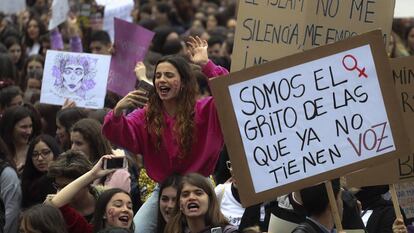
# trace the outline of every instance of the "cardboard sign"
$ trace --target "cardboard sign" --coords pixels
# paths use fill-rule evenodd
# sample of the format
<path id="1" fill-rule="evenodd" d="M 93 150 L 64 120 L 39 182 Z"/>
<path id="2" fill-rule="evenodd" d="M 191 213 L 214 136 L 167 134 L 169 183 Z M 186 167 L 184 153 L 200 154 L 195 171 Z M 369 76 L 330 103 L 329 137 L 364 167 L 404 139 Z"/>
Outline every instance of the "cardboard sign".
<path id="1" fill-rule="evenodd" d="M 49 21 L 48 30 L 51 30 L 55 28 L 67 20 L 68 16 L 69 9 L 69 5 L 68 0 L 54 0 L 51 7 L 52 11 L 52 15 Z"/>
<path id="2" fill-rule="evenodd" d="M 65 99 L 69 99 L 74 101 L 78 107 L 92 108 L 95 109 L 103 108 L 106 91 L 107 81 L 109 70 L 109 65 L 111 57 L 106 55 L 89 54 L 83 53 L 74 53 L 48 50 L 46 56 L 45 65 L 42 82 L 40 102 L 49 104 L 60 105 L 64 103 Z"/>
<path id="3" fill-rule="evenodd" d="M 26 1 L 24 0 L 1 0 L 0 3 L 0 12 L 2 12 L 6 14 L 15 14 L 25 10 L 26 6 Z"/>
<path id="4" fill-rule="evenodd" d="M 298 224 L 291 222 L 287 221 L 276 216 L 272 214 L 271 215 L 269 223 L 268 233 L 273 233 L 288 232 L 292 232 L 298 225 Z M 365 233 L 365 231 L 363 230 L 358 230 L 360 229 L 356 230 L 345 230 L 346 233 Z"/>
<path id="5" fill-rule="evenodd" d="M 154 32 L 148 30 L 138 25 L 115 18 L 115 40 L 114 45 L 116 49 L 116 54 L 114 54 L 111 61 L 109 78 L 108 83 L 108 90 L 118 94 L 124 96 L 135 88 L 136 78 L 134 71 L 135 66 L 138 61 L 143 61 L 153 38 Z"/>
<path id="6" fill-rule="evenodd" d="M 216 100 L 221 124 L 227 146 L 237 180 L 244 180 L 239 185 L 242 203 L 246 206 L 272 199 L 276 196 L 300 189 L 328 179 L 332 179 L 353 171 L 384 162 L 409 151 L 398 105 L 391 82 L 387 74 L 391 72 L 383 44 L 381 31 L 377 30 L 345 41 L 312 50 L 230 74 L 230 78 L 219 78 L 211 81 L 212 92 Z"/>
<path id="7" fill-rule="evenodd" d="M 232 72 L 306 50 L 319 46 L 332 43 L 341 40 L 369 31 L 380 28 L 384 31 L 384 40 L 391 31 L 395 0 L 317 0 L 309 1 L 299 0 L 295 1 L 289 0 L 269 0 L 265 1 L 251 0 L 241 0 L 239 4 L 235 37 L 231 68 Z"/>
<path id="8" fill-rule="evenodd" d="M 393 86 L 395 90 L 403 120 L 408 138 L 411 142 L 411 153 L 403 154 L 400 158 L 382 165 L 359 172 L 354 173 L 347 176 L 347 185 L 356 187 L 376 185 L 393 184 L 403 182 L 414 181 L 414 143 L 414 130 L 412 130 L 414 126 L 414 86 L 412 85 L 414 82 L 414 57 L 410 56 L 411 57 L 403 57 L 394 59 L 390 59 L 390 62 L 392 73 L 388 78 L 393 82 Z"/>
<path id="9" fill-rule="evenodd" d="M 406 183 L 398 184 L 396 186 L 397 194 L 400 206 L 402 207 L 407 218 L 408 219 L 414 219 L 414 182 L 408 182 L 410 183 Z"/>

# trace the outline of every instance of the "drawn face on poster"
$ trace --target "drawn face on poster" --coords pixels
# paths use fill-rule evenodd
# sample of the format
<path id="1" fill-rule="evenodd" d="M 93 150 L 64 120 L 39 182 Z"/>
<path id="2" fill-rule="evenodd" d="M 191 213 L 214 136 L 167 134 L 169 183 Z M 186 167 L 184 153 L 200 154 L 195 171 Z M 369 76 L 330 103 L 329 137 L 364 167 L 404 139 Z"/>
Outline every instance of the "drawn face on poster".
<path id="1" fill-rule="evenodd" d="M 53 70 L 52 74 L 55 78 L 54 86 L 57 91 L 70 97 L 85 99 L 85 95 L 87 91 L 95 87 L 96 83 L 95 81 L 96 75 L 96 67 L 97 59 L 86 56 L 78 55 L 69 55 L 65 54 L 56 56 L 55 62 L 53 66 Z"/>

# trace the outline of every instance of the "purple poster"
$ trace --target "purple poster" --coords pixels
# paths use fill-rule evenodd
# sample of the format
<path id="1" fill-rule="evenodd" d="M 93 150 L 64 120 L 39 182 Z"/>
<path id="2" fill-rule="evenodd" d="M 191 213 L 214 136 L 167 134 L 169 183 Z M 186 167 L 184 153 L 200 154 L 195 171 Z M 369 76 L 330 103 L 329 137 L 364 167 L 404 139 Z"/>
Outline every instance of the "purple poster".
<path id="1" fill-rule="evenodd" d="M 139 61 L 143 60 L 148 50 L 148 48 L 154 35 L 154 33 L 138 25 L 115 18 L 114 21 L 115 33 L 114 44 L 116 52 L 112 57 L 110 67 L 107 89 L 124 97 L 129 92 L 133 90 L 136 82 L 136 77 L 134 71 L 135 64 Z"/>

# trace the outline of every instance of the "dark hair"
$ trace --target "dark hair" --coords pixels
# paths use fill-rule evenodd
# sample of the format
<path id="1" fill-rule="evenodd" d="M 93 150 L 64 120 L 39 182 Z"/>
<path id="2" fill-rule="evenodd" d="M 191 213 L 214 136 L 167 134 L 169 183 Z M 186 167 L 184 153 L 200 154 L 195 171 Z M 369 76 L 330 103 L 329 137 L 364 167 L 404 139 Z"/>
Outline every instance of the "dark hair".
<path id="1" fill-rule="evenodd" d="M 37 121 L 35 118 L 34 113 L 28 108 L 24 106 L 16 106 L 6 110 L 0 120 L 0 135 L 8 146 L 9 151 L 12 153 L 12 156 L 15 156 L 16 150 L 13 140 L 14 140 L 13 135 L 14 128 L 17 123 L 21 120 L 27 117 L 30 117 L 32 121 L 33 127 L 32 135 L 31 136 L 29 140 L 31 140 L 31 139 L 35 133 L 36 129 L 37 126 L 35 125 Z"/>
<path id="2" fill-rule="evenodd" d="M 78 132 L 83 136 L 84 140 L 88 142 L 91 153 L 89 156 L 90 161 L 93 163 L 97 162 L 101 156 L 112 153 L 112 149 L 109 141 L 105 138 L 101 132 L 102 130 L 102 125 L 95 119 L 86 118 L 80 120 L 73 125 L 71 132 Z"/>
<path id="3" fill-rule="evenodd" d="M 123 193 L 129 196 L 130 197 L 129 193 L 121 189 L 117 188 L 110 188 L 112 189 L 105 190 L 99 197 L 96 203 L 95 207 L 95 211 L 91 222 L 94 227 L 94 232 L 98 232 L 101 230 L 105 228 L 105 224 L 104 215 L 105 217 L 106 208 L 109 202 L 114 195 L 118 193 Z M 134 225 L 133 220 L 131 224 L 130 230 L 134 231 Z"/>
<path id="4" fill-rule="evenodd" d="M 219 44 L 220 46 L 224 43 L 225 39 L 224 41 L 223 37 L 215 35 L 213 36 L 211 36 L 208 40 L 208 47 L 210 47 L 216 44 Z"/>
<path id="5" fill-rule="evenodd" d="M 4 44 L 8 50 L 9 48 L 16 44 L 20 46 L 21 50 L 21 55 L 18 61 L 17 62 L 16 67 L 19 69 L 23 68 L 24 63 L 25 53 L 23 46 L 20 40 L 20 39 L 15 36 L 9 36 L 5 39 Z"/>
<path id="6" fill-rule="evenodd" d="M 36 21 L 38 25 L 39 31 L 39 36 L 38 41 L 40 37 L 40 36 L 46 33 L 47 33 L 46 27 L 40 19 L 40 18 L 35 15 L 31 15 L 25 26 L 24 37 L 24 44 L 27 46 L 31 47 L 37 41 L 35 41 L 29 37 L 28 32 L 28 26 L 32 20 Z"/>
<path id="7" fill-rule="evenodd" d="M 150 18 L 146 19 L 143 19 L 139 20 L 138 25 L 139 25 L 147 29 L 152 31 L 153 30 L 157 27 L 157 25 L 156 21 Z"/>
<path id="8" fill-rule="evenodd" d="M 42 204 L 37 204 L 26 210 L 22 213 L 21 218 L 21 224 L 24 224 L 26 229 L 31 229 L 29 230 L 39 232 L 46 233 L 67 233 L 65 221 L 61 213 L 57 208 L 50 205 Z"/>
<path id="9" fill-rule="evenodd" d="M 159 26 L 154 29 L 155 34 L 153 38 L 152 43 L 151 51 L 155 52 L 163 54 L 162 53 L 162 49 L 164 45 L 169 34 L 176 31 L 172 28 L 173 27 L 163 25 L 165 26 Z"/>
<path id="10" fill-rule="evenodd" d="M 160 202 L 162 195 L 163 190 L 168 187 L 172 187 L 178 190 L 181 180 L 182 176 L 177 174 L 173 174 L 163 181 L 160 185 L 158 200 L 158 203 L 161 203 Z M 158 216 L 157 233 L 163 233 L 166 225 L 166 222 L 163 217 L 160 210 L 159 204 L 158 205 Z"/>
<path id="11" fill-rule="evenodd" d="M 105 117 L 110 110 L 109 108 L 102 108 L 104 109 L 99 109 L 91 111 L 88 114 L 88 118 L 97 120 L 100 124 L 103 124 L 104 120 Z"/>
<path id="12" fill-rule="evenodd" d="M 300 193 L 303 207 L 305 208 L 309 216 L 318 216 L 324 212 L 329 206 L 329 200 L 326 189 L 325 183 L 321 183 L 321 184 L 300 190 Z M 336 199 L 340 190 L 340 183 L 339 179 L 335 179 L 331 181 L 334 195 Z"/>
<path id="13" fill-rule="evenodd" d="M 107 32 L 103 30 L 100 30 L 92 32 L 90 39 L 90 43 L 97 41 L 102 43 L 106 45 L 111 44 L 111 40 L 109 35 L 108 32 Z"/>
<path id="14" fill-rule="evenodd" d="M 173 39 L 175 40 L 170 40 L 165 42 L 163 47 L 162 48 L 162 53 L 166 55 L 171 55 L 179 53 L 183 48 L 183 47 L 182 43 L 180 39 Z"/>
<path id="15" fill-rule="evenodd" d="M 23 89 L 27 88 L 26 87 L 27 79 L 29 71 L 28 70 L 28 66 L 30 62 L 34 61 L 38 62 L 42 64 L 42 68 L 41 72 L 43 76 L 44 61 L 45 63 L 45 61 L 43 56 L 39 54 L 34 54 L 36 55 L 30 55 L 26 60 L 23 67 L 20 83 L 17 84 Z"/>
<path id="16" fill-rule="evenodd" d="M 219 204 L 213 187 L 210 181 L 205 177 L 197 173 L 189 173 L 183 177 L 180 183 L 177 194 L 177 198 L 175 208 L 176 213 L 172 219 L 167 223 L 166 230 L 165 232 L 176 233 L 183 232 L 183 224 L 186 218 L 183 214 L 180 209 L 180 198 L 182 190 L 185 184 L 189 184 L 197 187 L 202 189 L 208 196 L 208 208 L 207 212 L 204 217 L 204 221 L 206 226 L 217 227 L 221 227 L 225 226 L 229 224 L 225 217 L 223 215 L 220 210 L 220 204 Z"/>
<path id="17" fill-rule="evenodd" d="M 56 140 L 49 135 L 43 134 L 36 137 L 30 142 L 28 150 L 26 157 L 26 161 L 22 175 L 21 180 L 21 185 L 23 197 L 23 206 L 28 206 L 29 204 L 35 198 L 31 198 L 38 194 L 43 193 L 42 189 L 54 190 L 51 182 L 44 182 L 41 184 L 38 182 L 40 178 L 47 174 L 39 171 L 35 168 L 33 162 L 32 157 L 35 146 L 40 142 L 44 142 L 50 149 L 53 155 L 53 161 L 57 158 L 61 152 L 61 150 Z M 49 186 L 44 188 L 44 185 Z M 38 195 L 39 197 L 42 195 Z"/>
<path id="18" fill-rule="evenodd" d="M 6 53 L 0 53 L 0 80 L 7 80 L 7 79 L 12 81 L 16 84 L 19 84 L 19 79 L 16 66 L 14 65 L 10 56 Z"/>
<path id="19" fill-rule="evenodd" d="M 195 76 L 197 80 L 198 88 L 198 93 L 202 95 L 206 94 L 211 95 L 211 91 L 208 83 L 208 79 L 202 72 L 197 70 L 198 71 L 194 71 Z"/>
<path id="20" fill-rule="evenodd" d="M 66 133 L 69 135 L 72 127 L 76 122 L 82 119 L 87 117 L 87 114 L 83 109 L 76 107 L 72 108 L 68 108 L 62 109 L 56 113 L 56 121 L 60 123 L 65 129 Z M 59 142 L 64 144 L 60 145 L 64 151 L 65 150 L 70 149 L 71 145 L 70 144 L 70 140 L 67 142 Z"/>
<path id="21" fill-rule="evenodd" d="M 11 154 L 7 146 L 1 137 L 0 138 L 0 163 L 5 163 L 12 167 L 12 168 L 16 170 L 15 162 L 14 161 L 11 156 Z"/>
<path id="22" fill-rule="evenodd" d="M 59 177 L 63 177 L 74 180 L 78 178 L 87 172 L 92 169 L 92 163 L 88 159 L 84 153 L 80 151 L 69 150 L 64 152 L 54 161 L 49 165 L 48 174 L 49 177 L 54 178 Z"/>
<path id="23" fill-rule="evenodd" d="M 25 168 L 22 174 L 22 187 L 25 182 L 29 183 L 43 175 L 43 173 L 37 170 L 34 166 L 32 159 L 33 152 L 36 145 L 40 142 L 44 142 L 50 149 L 53 155 L 54 160 L 58 157 L 61 152 L 61 150 L 57 142 L 54 138 L 49 135 L 45 134 L 41 134 L 30 141 L 28 149 L 26 156 L 26 159 Z"/>
<path id="24" fill-rule="evenodd" d="M 155 67 L 155 73 L 159 64 L 165 62 L 169 63 L 175 67 L 181 78 L 181 85 L 182 89 L 177 96 L 177 106 L 176 121 L 174 128 L 182 157 L 184 157 L 191 152 L 190 151 L 193 144 L 194 120 L 194 110 L 197 88 L 196 80 L 195 80 L 194 75 L 188 61 L 183 56 L 176 55 L 166 56 L 158 61 Z M 155 147 L 159 149 L 161 145 L 161 139 L 162 129 L 165 125 L 165 124 L 162 112 L 162 101 L 157 93 L 153 91 L 149 98 L 147 115 L 146 116 L 146 121 Z M 155 79 L 154 77 L 153 82 L 155 87 Z"/>
<path id="25" fill-rule="evenodd" d="M 42 124 L 42 133 L 49 134 L 47 135 L 55 136 L 56 132 L 56 116 L 57 112 L 62 108 L 60 106 L 47 104 L 37 102 L 34 106 L 37 111 L 38 111 L 41 118 Z"/>
<path id="26" fill-rule="evenodd" d="M 9 107 L 12 100 L 14 98 L 19 95 L 21 95 L 23 99 L 23 94 L 20 88 L 21 87 L 19 87 L 15 85 L 11 85 L 2 89 L 0 89 L 0 110 L 3 110 Z"/>

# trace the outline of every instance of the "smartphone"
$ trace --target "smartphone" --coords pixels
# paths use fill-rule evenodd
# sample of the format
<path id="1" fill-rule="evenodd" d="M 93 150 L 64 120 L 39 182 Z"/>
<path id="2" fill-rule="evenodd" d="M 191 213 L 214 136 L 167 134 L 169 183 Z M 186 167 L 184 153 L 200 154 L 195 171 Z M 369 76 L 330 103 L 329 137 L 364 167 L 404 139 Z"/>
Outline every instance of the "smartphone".
<path id="1" fill-rule="evenodd" d="M 118 157 L 116 158 L 107 159 L 105 157 L 103 160 L 102 168 L 105 169 L 117 169 L 126 168 L 127 166 L 127 161 L 126 157 Z"/>
<path id="2" fill-rule="evenodd" d="M 222 228 L 220 227 L 213 227 L 215 228 L 211 228 L 211 233 L 222 233 Z"/>
<path id="3" fill-rule="evenodd" d="M 146 91 L 147 95 L 145 96 L 149 96 L 152 91 L 153 93 L 154 89 L 154 88 L 152 84 L 146 81 L 142 80 L 140 80 L 137 87 L 137 91 L 139 89 Z"/>

